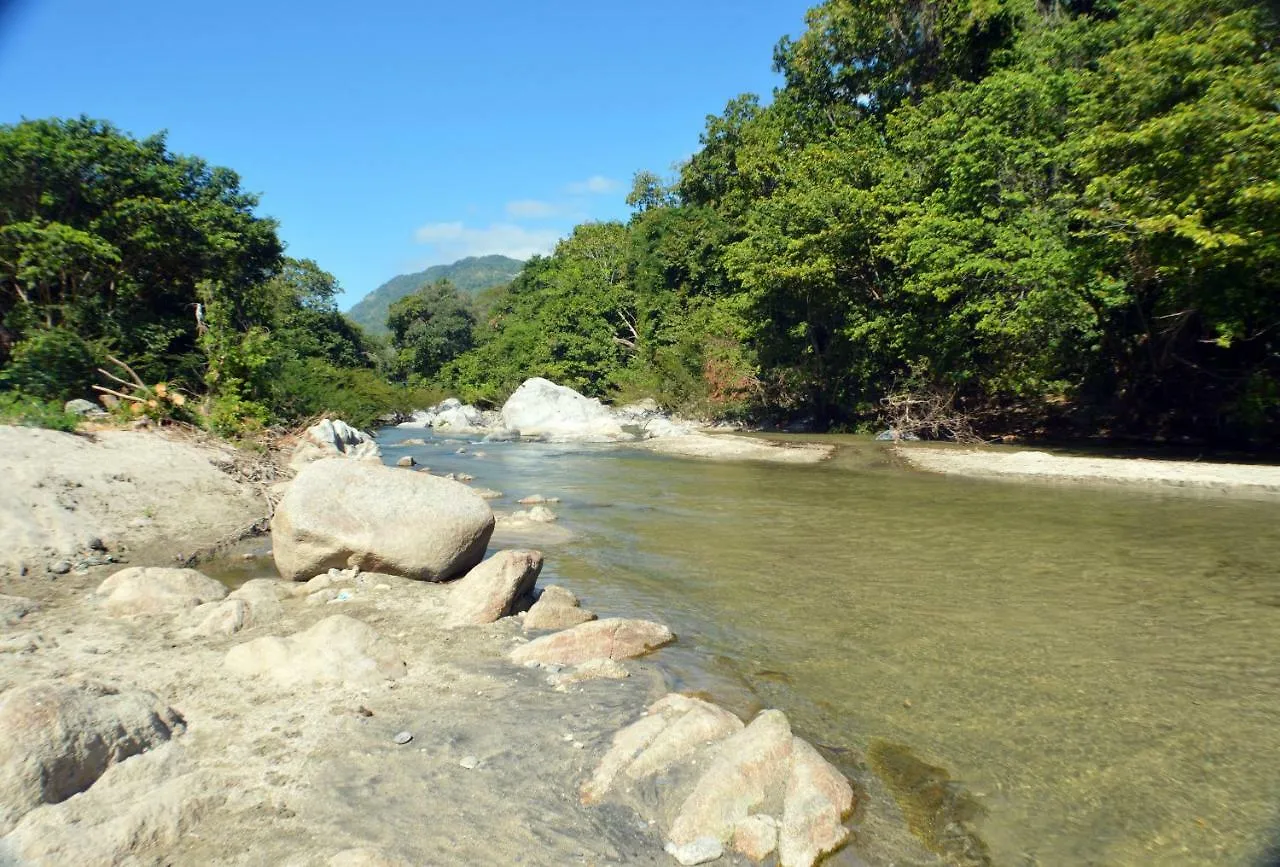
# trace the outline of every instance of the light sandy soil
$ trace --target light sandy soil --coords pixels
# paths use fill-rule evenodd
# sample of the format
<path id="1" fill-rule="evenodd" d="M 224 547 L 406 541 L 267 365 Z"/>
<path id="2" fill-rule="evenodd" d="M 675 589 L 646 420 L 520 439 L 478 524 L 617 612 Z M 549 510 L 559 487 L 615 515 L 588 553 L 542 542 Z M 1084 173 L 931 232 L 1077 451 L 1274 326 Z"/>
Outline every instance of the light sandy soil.
<path id="1" fill-rule="evenodd" d="M 238 482 L 231 475 L 246 457 L 228 446 L 200 442 L 189 434 L 112 430 L 81 434 L 0 425 L 0 540 L 0 593 L 6 580 L 24 572 L 41 573 L 60 559 L 75 565 L 95 556 L 88 543 L 97 537 L 116 556 L 171 540 L 191 551 L 238 531 L 266 513 L 266 505 L 253 489 Z"/>
<path id="2" fill-rule="evenodd" d="M 913 466 L 926 471 L 976 477 L 994 477 L 1186 488 L 1199 492 L 1280 497 L 1280 467 L 1272 466 L 1126 458 L 1103 458 L 1057 455 L 1035 450 L 1020 450 L 998 446 L 975 449 L 942 448 L 898 445 L 895 452 Z"/>

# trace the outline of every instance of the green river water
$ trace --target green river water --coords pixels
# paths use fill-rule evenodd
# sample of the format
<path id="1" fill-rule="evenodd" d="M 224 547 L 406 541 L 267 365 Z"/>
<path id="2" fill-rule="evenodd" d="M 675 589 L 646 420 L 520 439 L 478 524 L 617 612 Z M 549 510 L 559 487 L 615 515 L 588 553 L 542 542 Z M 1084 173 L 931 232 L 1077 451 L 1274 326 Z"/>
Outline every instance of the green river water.
<path id="1" fill-rule="evenodd" d="M 767 705 L 785 709 L 799 734 L 855 755 L 892 756 L 898 744 L 948 773 L 975 813 L 972 827 L 997 865 L 1256 863 L 1280 819 L 1280 503 L 1180 493 L 958 479 L 905 470 L 880 444 L 842 437 L 834 460 L 810 467 L 673 459 L 625 448 L 539 444 L 508 444 L 395 446 L 420 431 L 390 429 L 380 435 L 388 463 L 408 452 L 437 472 L 465 471 L 509 496 L 494 508 L 512 509 L 511 499 L 535 492 L 564 499 L 555 508 L 573 539 L 548 547 L 544 579 L 565 583 L 600 615 L 648 616 L 671 625 L 681 640 L 659 656 L 681 687 L 703 691 L 744 715 Z"/>

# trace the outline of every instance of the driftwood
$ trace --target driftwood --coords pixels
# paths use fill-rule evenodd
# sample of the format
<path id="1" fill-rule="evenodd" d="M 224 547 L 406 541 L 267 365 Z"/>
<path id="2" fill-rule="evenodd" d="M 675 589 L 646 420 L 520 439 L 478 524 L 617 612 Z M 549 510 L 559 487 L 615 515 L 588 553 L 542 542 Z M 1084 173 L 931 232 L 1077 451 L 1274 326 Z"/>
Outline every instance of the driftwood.
<path id="1" fill-rule="evenodd" d="M 925 439 L 941 440 L 948 439 L 960 443 L 974 444 L 986 442 L 974 431 L 972 414 L 956 407 L 956 390 L 947 391 L 933 387 L 923 389 L 899 391 L 889 394 L 882 401 L 890 427 L 900 437 L 911 435 Z"/>

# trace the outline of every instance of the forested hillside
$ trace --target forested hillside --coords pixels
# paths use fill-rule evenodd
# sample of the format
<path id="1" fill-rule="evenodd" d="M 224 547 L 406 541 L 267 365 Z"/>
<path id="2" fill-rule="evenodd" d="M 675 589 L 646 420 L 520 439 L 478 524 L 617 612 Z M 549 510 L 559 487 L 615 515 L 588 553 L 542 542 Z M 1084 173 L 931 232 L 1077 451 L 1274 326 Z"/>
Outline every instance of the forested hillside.
<path id="1" fill-rule="evenodd" d="M 524 263 L 519 260 L 500 255 L 490 255 L 478 257 L 466 257 L 451 264 L 432 266 L 423 271 L 397 276 L 378 287 L 351 308 L 347 316 L 371 334 L 385 335 L 389 333 L 387 319 L 392 304 L 432 283 L 446 279 L 460 291 L 473 295 L 483 290 L 507 283 L 520 271 Z"/>
<path id="2" fill-rule="evenodd" d="M 1048 0 L 830 0 L 811 10 L 804 35 L 778 43 L 773 59 L 785 82 L 767 103 L 745 94 L 708 119 L 698 151 L 673 179 L 637 174 L 629 222 L 582 225 L 548 257 L 534 259 L 478 319 L 474 347 L 444 367 L 442 378 L 474 399 L 498 400 L 524 376 L 540 374 L 599 396 L 655 393 L 673 407 L 846 428 L 884 419 L 931 434 L 1061 432 L 1262 443 L 1280 440 L 1280 68 L 1276 4 L 1226 0 L 1052 2 Z"/>

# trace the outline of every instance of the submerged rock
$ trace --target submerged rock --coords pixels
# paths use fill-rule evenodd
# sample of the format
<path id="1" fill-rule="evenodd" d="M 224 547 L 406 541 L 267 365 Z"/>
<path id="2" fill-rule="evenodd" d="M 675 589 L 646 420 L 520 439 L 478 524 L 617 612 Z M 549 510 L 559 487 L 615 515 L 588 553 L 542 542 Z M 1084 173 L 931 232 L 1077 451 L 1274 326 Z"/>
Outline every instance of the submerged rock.
<path id="1" fill-rule="evenodd" d="M 423 473 L 406 473 L 377 464 L 339 460 L 313 462 L 301 471 L 277 506 L 272 522 L 273 555 L 281 576 L 290 580 L 304 580 L 333 567 L 342 568 L 350 566 L 421 580 L 440 581 L 462 574 L 480 562 L 494 526 L 494 516 L 486 502 L 463 485 Z"/>
<path id="2" fill-rule="evenodd" d="M 667 627 L 654 622 L 636 619 L 611 618 L 603 620 L 584 623 L 567 630 L 540 637 L 515 649 L 509 657 L 517 664 L 543 663 L 548 664 L 572 665 L 594 659 L 625 659 L 637 657 L 675 641 L 675 636 Z"/>

